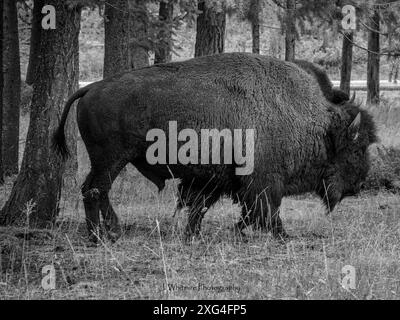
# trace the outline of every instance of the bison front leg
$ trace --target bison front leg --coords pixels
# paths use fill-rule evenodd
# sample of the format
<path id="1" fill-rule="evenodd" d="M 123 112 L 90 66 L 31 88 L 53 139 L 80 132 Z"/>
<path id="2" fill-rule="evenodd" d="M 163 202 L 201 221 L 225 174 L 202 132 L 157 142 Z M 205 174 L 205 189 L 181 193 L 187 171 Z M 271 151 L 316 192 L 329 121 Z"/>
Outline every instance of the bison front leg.
<path id="1" fill-rule="evenodd" d="M 245 229 L 249 226 L 251 225 L 249 214 L 249 213 L 245 206 L 242 206 L 242 213 L 241 217 L 238 222 L 234 225 L 233 230 L 234 234 L 240 239 L 246 241 L 247 239 L 246 234 L 242 232 Z"/>
<path id="2" fill-rule="evenodd" d="M 218 200 L 220 196 L 217 192 L 213 193 L 213 192 L 209 193 L 204 190 L 202 191 L 198 191 L 190 192 L 190 194 L 186 194 L 186 200 L 182 203 L 180 203 L 181 206 L 186 205 L 189 209 L 188 223 L 186 227 L 185 234 L 185 240 L 188 241 L 194 237 L 192 236 L 199 236 L 201 228 L 201 223 L 205 215 L 209 208 L 215 204 Z"/>
<path id="3" fill-rule="evenodd" d="M 280 217 L 280 213 L 281 197 L 276 197 L 270 196 L 260 200 L 259 214 L 253 218 L 253 222 L 256 227 L 258 227 L 267 232 L 271 232 L 274 237 L 280 240 L 288 239 L 289 237 L 284 228 L 282 221 Z"/>
<path id="4" fill-rule="evenodd" d="M 271 231 L 272 235 L 276 238 L 281 239 L 286 239 L 289 237 L 284 228 L 279 213 L 280 213 L 279 209 L 281 202 L 281 198 L 269 194 L 263 193 L 254 197 L 248 197 L 242 202 L 242 215 L 240 220 L 235 226 L 235 231 L 243 236 L 243 229 L 244 229 L 252 224 L 255 228 L 259 228 L 267 232 Z"/>
<path id="5" fill-rule="evenodd" d="M 181 182 L 178 186 L 177 202 L 174 215 L 175 214 L 185 207 L 189 208 L 188 220 L 184 235 L 184 241 L 188 242 L 195 236 L 199 235 L 201 227 L 201 223 L 206 211 L 205 203 L 202 203 L 201 193 L 197 191 L 193 190 L 193 183 L 185 182 L 187 183 Z"/>
<path id="6" fill-rule="evenodd" d="M 202 207 L 197 207 L 195 208 L 191 208 L 189 213 L 188 222 L 188 223 L 185 230 L 185 241 L 190 241 L 190 239 L 194 236 L 199 236 L 201 228 L 201 223 L 208 208 L 206 207 L 200 208 Z"/>
<path id="7" fill-rule="evenodd" d="M 283 226 L 282 221 L 279 215 L 280 211 L 279 208 L 277 209 L 276 210 L 274 214 L 273 211 L 271 217 L 267 217 L 266 225 L 263 229 L 267 231 L 271 231 L 272 235 L 276 238 L 280 240 L 285 240 L 290 238 L 290 237 L 286 232 Z"/>

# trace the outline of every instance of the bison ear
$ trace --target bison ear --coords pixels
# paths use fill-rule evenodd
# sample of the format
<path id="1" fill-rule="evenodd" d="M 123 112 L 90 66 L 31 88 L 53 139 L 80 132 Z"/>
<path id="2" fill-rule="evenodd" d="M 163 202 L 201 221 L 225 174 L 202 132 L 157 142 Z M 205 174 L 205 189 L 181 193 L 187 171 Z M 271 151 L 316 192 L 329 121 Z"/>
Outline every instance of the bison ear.
<path id="1" fill-rule="evenodd" d="M 352 141 L 356 141 L 359 136 L 359 132 L 361 121 L 361 113 L 358 113 L 357 115 L 348 128 L 348 138 Z"/>

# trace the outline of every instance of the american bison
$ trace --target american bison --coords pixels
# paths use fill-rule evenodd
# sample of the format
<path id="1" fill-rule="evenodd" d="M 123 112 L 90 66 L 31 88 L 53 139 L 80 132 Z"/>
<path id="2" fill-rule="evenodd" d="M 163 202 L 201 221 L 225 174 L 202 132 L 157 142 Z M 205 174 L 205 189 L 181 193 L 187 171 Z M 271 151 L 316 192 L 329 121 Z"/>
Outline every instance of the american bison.
<path id="1" fill-rule="evenodd" d="M 324 97 L 316 80 L 297 65 L 266 56 L 241 53 L 230 53 L 198 58 L 182 62 L 162 64 L 127 72 L 92 84 L 77 91 L 68 101 L 61 118 L 60 124 L 53 137 L 54 148 L 65 157 L 69 154 L 63 130 L 72 102 L 80 98 L 77 108 L 77 123 L 91 161 L 91 170 L 82 187 L 82 191 L 89 234 L 92 240 L 97 240 L 93 234 L 98 231 L 101 211 L 105 227 L 111 240 L 116 240 L 121 232 L 117 217 L 109 201 L 108 193 L 114 180 L 125 165 L 130 162 L 147 178 L 162 190 L 168 178 L 179 178 L 182 199 L 189 208 L 189 221 L 184 234 L 190 236 L 199 232 L 202 218 L 207 210 L 223 195 L 229 196 L 242 207 L 242 216 L 235 229 L 240 232 L 247 226 L 257 223 L 278 237 L 287 237 L 279 215 L 279 209 L 282 197 L 308 192 L 316 192 L 330 211 L 345 197 L 357 193 L 367 174 L 369 165 L 367 147 L 376 140 L 375 127 L 370 114 L 349 102 L 339 106 L 332 103 Z M 203 129 L 232 130 L 254 130 L 253 169 L 249 174 L 239 175 L 237 170 L 244 165 L 235 161 L 210 164 L 176 162 L 176 147 L 169 156 L 169 163 L 151 163 L 146 155 L 153 142 L 148 140 L 148 133 L 155 129 L 167 133 L 171 123 L 176 123 L 178 131 L 189 129 L 200 136 Z M 226 157 L 226 147 L 233 147 L 222 138 L 219 142 L 221 158 Z M 176 138 L 169 137 L 166 145 L 175 142 Z M 249 141 L 243 136 L 243 146 L 248 147 Z M 182 147 L 186 142 L 180 139 L 178 147 Z"/>

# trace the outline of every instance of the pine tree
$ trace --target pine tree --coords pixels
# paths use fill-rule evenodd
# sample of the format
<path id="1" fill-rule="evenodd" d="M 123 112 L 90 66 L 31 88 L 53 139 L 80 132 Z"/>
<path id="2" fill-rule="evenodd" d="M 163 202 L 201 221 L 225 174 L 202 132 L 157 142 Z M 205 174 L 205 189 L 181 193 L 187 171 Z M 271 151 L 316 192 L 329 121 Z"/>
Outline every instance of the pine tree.
<path id="1" fill-rule="evenodd" d="M 4 183 L 3 176 L 3 172 L 2 153 L 2 124 L 3 102 L 3 68 L 0 68 L 0 184 Z M 0 14 L 0 57 L 1 65 L 3 65 L 3 14 Z M 3 12 L 3 8 L 4 2 L 0 0 L 0 12 Z"/>
<path id="2" fill-rule="evenodd" d="M 380 68 L 380 36 L 379 32 L 380 28 L 380 19 L 378 9 L 374 9 L 371 18 L 373 24 L 371 29 L 368 34 L 368 50 L 367 79 L 367 103 L 372 104 L 378 104 L 380 91 L 379 84 L 380 78 L 379 74 Z"/>
<path id="3" fill-rule="evenodd" d="M 26 221 L 27 206 L 33 209 L 29 217 L 30 226 L 47 227 L 53 225 L 58 212 L 58 206 L 65 165 L 54 153 L 51 148 L 51 136 L 58 124 L 58 116 L 61 112 L 68 97 L 77 89 L 79 72 L 79 38 L 81 6 L 70 2 L 68 3 L 56 0 L 46 0 L 46 4 L 54 6 L 56 10 L 56 29 L 42 30 L 38 50 L 39 54 L 36 68 L 37 76 L 33 85 L 33 97 L 31 105 L 30 120 L 25 150 L 21 170 L 13 187 L 9 198 L 0 213 L 0 224 L 20 223 Z M 66 136 L 69 141 L 73 140 L 74 135 L 68 127 Z M 35 5 L 44 6 L 44 0 L 36 0 Z"/>
<path id="4" fill-rule="evenodd" d="M 127 71 L 149 65 L 148 51 L 141 43 L 146 37 L 148 20 L 147 11 L 145 4 L 145 0 L 110 0 L 105 3 L 105 41 L 104 64 L 104 77 L 108 77 L 120 72 Z"/>
<path id="5" fill-rule="evenodd" d="M 160 43 L 155 51 L 155 64 L 169 62 L 171 59 L 172 35 L 173 19 L 173 13 L 174 5 L 172 0 L 160 1 L 159 14 L 159 19 L 161 23 L 161 29 L 158 33 L 159 39 L 158 39 Z"/>
<path id="6" fill-rule="evenodd" d="M 198 0 L 198 10 L 202 12 L 197 16 L 197 29 L 195 49 L 195 55 L 196 57 L 216 54 L 224 52 L 224 46 L 226 22 L 226 15 L 224 10 L 215 4 L 211 6 L 211 2 L 204 0 Z"/>
<path id="7" fill-rule="evenodd" d="M 4 0 L 4 10 L 2 11 L 4 24 L 3 61 L 4 77 L 3 100 L 3 122 L 2 139 L 3 169 L 6 176 L 12 175 L 18 173 L 19 139 L 19 110 L 21 86 L 20 64 L 19 51 L 18 22 L 16 0 Z"/>

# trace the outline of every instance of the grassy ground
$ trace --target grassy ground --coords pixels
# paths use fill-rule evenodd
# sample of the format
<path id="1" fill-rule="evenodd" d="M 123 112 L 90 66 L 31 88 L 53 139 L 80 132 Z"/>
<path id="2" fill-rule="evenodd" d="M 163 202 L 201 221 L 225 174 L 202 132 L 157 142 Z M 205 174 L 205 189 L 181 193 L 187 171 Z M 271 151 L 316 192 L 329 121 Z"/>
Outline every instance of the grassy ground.
<path id="1" fill-rule="evenodd" d="M 239 209 L 225 198 L 208 213 L 204 222 L 202 238 L 187 246 L 182 239 L 182 231 L 186 222 L 184 213 L 172 216 L 174 205 L 172 186 L 160 195 L 140 177 L 133 183 L 119 179 L 113 191 L 113 202 L 124 226 L 124 236 L 115 244 L 105 243 L 97 248 L 88 246 L 81 204 L 77 203 L 78 211 L 69 207 L 76 204 L 70 203 L 62 213 L 57 228 L 50 232 L 30 230 L 28 239 L 24 239 L 24 229 L 1 229 L 3 247 L 12 253 L 5 261 L 3 253 L 3 272 L 0 285 L 0 297 L 8 299 L 75 299 L 188 298 L 227 299 L 232 298 L 255 299 L 400 299 L 400 230 L 399 219 L 400 197 L 389 193 L 367 194 L 345 200 L 330 217 L 325 216 L 320 202 L 316 198 L 285 199 L 282 210 L 282 217 L 287 230 L 295 238 L 286 243 L 279 242 L 261 232 L 248 230 L 249 241 L 244 243 L 235 238 L 230 228 L 239 215 Z M 53 263 L 56 270 L 56 290 L 46 291 L 41 288 L 41 268 Z M 341 269 L 347 265 L 355 266 L 356 274 L 356 289 L 345 290 L 341 285 L 342 278 Z M 168 285 L 177 287 L 167 291 Z"/>
<path id="2" fill-rule="evenodd" d="M 259 231 L 247 230 L 249 241 L 243 242 L 236 238 L 230 228 L 239 216 L 239 208 L 225 198 L 208 212 L 203 222 L 202 237 L 189 245 L 183 241 L 182 232 L 186 223 L 185 211 L 173 216 L 175 185 L 171 182 L 163 193 L 158 194 L 155 188 L 130 166 L 114 183 L 110 198 L 125 230 L 122 238 L 116 244 L 104 243 L 97 248 L 88 245 L 81 197 L 77 189 L 67 191 L 61 203 L 61 210 L 57 226 L 51 231 L 30 230 L 23 228 L 1 228 L 0 233 L 1 256 L 0 287 L 0 299 L 104 299 L 195 298 L 291 299 L 400 299 L 400 195 L 386 191 L 365 192 L 357 197 L 345 199 L 329 217 L 325 215 L 321 202 L 310 195 L 285 199 L 282 208 L 282 217 L 287 230 L 294 238 L 284 244 Z M 372 110 L 379 122 L 379 134 L 386 145 L 399 146 L 398 126 L 391 122 L 398 114 L 398 96 L 390 96 L 382 109 Z M 42 267 L 53 264 L 56 272 L 56 289 L 47 291 L 42 288 Z M 342 267 L 352 265 L 356 270 L 355 289 L 342 288 Z M 78 183 L 82 182 L 88 165 L 83 146 L 79 145 L 80 167 Z M 9 179 L 0 190 L 0 206 L 7 199 L 13 179 Z M 391 116 L 385 116 L 385 112 L 392 112 Z"/>

